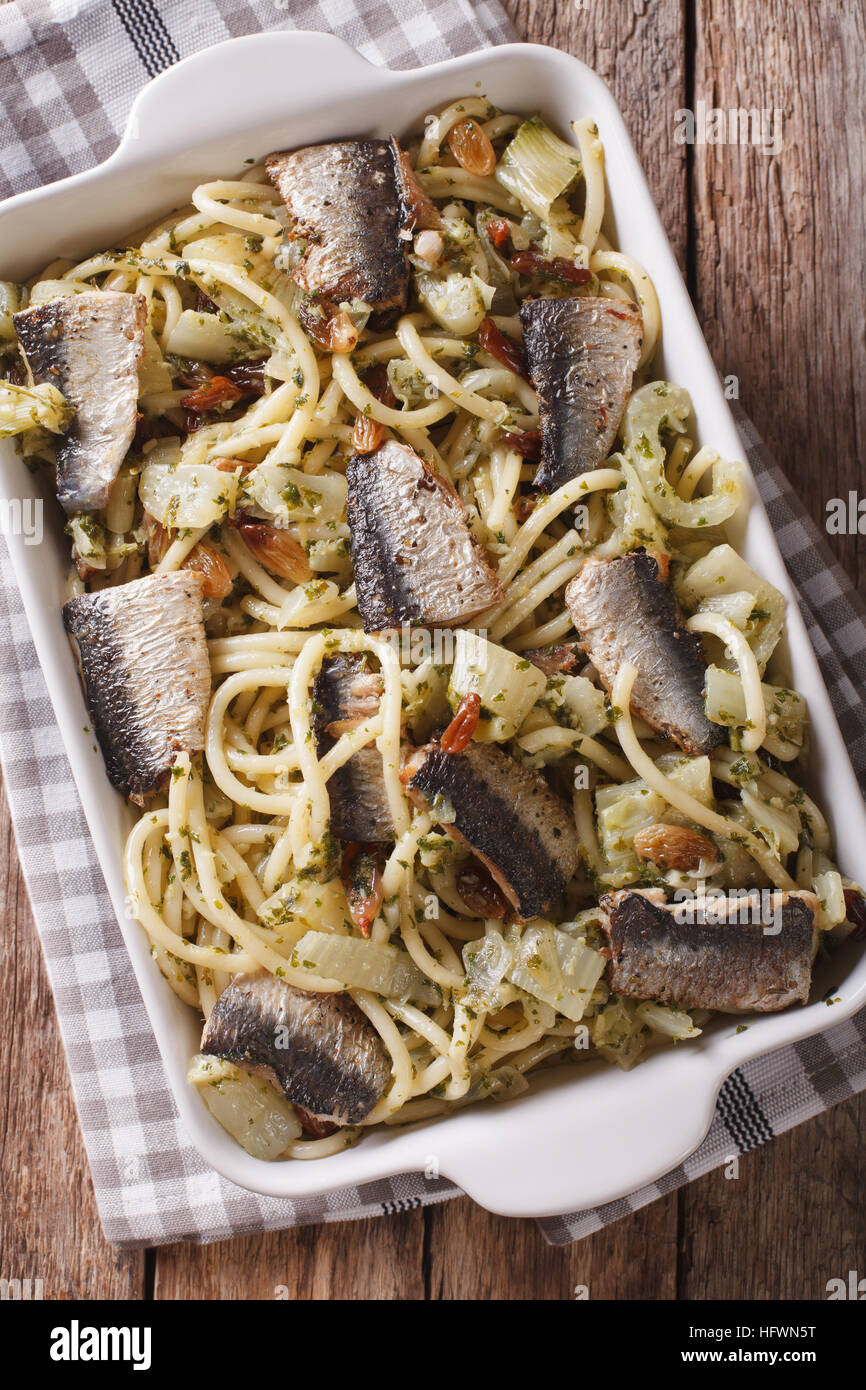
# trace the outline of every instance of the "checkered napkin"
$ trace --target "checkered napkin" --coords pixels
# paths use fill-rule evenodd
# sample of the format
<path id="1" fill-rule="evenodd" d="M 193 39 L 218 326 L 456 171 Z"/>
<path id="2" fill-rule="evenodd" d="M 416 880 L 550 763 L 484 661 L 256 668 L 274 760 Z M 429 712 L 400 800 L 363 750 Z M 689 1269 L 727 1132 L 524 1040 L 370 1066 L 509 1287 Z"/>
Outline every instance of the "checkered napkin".
<path id="1" fill-rule="evenodd" d="M 0 546 L 0 629 L 8 634 L 0 676 L 0 751 L 20 854 L 49 972 L 103 1225 L 109 1240 L 125 1247 L 188 1239 L 204 1242 L 260 1230 L 386 1214 L 445 1200 L 458 1192 L 450 1183 L 409 1174 L 298 1201 L 261 1197 L 236 1187 L 206 1167 L 181 1126 L 91 843 L 5 550 Z M 106 157 L 117 143 L 131 100 L 146 78 L 201 47 L 232 36 L 274 28 L 330 29 L 375 62 L 408 68 L 514 37 L 496 0 L 253 0 L 22 0 L 0 9 L 0 197 L 79 171 Z M 694 1155 L 658 1182 L 608 1206 L 538 1222 L 548 1241 L 568 1244 L 866 1087 L 866 1013 L 828 1032 L 741 1067 L 723 1086 L 710 1134 Z M 860 782 L 866 787 L 866 721 L 857 696 L 866 675 L 866 614 L 855 592 L 745 417 L 739 420 L 743 442 L 794 582 Z"/>

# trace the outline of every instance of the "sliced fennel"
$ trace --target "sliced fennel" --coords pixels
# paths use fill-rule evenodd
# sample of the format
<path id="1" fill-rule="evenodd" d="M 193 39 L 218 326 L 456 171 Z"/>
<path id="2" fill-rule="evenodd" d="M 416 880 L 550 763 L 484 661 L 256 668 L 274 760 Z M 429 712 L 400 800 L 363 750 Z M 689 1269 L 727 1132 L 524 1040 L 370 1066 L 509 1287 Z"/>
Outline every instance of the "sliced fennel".
<path id="1" fill-rule="evenodd" d="M 609 466 L 620 466 L 623 476 L 623 484 L 607 497 L 607 506 L 614 528 L 614 534 L 604 547 L 604 555 L 621 553 L 643 546 L 654 547 L 664 551 L 669 549 L 665 526 L 648 500 L 641 477 L 629 460 L 622 455 L 614 455 L 609 462 Z"/>
<path id="2" fill-rule="evenodd" d="M 529 1090 L 530 1084 L 525 1075 L 510 1064 L 501 1064 L 488 1071 L 479 1069 L 470 1062 L 470 1087 L 465 1097 L 461 1098 L 460 1104 L 489 1099 L 497 1103 L 514 1099 Z"/>
<path id="3" fill-rule="evenodd" d="M 295 946 L 291 960 L 293 968 L 310 970 L 322 978 L 337 980 L 347 988 L 362 988 L 392 999 L 435 1005 L 440 1002 L 440 991 L 415 965 L 408 953 L 397 947 L 360 938 L 309 930 Z"/>
<path id="4" fill-rule="evenodd" d="M 493 287 L 486 284 L 473 269 L 468 276 L 456 271 L 451 271 L 442 278 L 429 272 L 416 272 L 415 278 L 419 296 L 433 318 L 441 327 L 460 336 L 468 336 L 475 333 L 489 310 L 495 292 Z"/>
<path id="5" fill-rule="evenodd" d="M 83 559 L 90 568 L 112 571 L 128 556 L 136 552 L 138 548 L 134 541 L 125 541 L 122 536 L 112 534 L 107 527 L 96 520 L 94 514 L 81 512 L 72 515 L 67 523 L 67 533 L 72 537 L 74 557 Z"/>
<path id="6" fill-rule="evenodd" d="M 785 614 L 785 600 L 780 591 L 756 573 L 728 543 L 713 547 L 707 555 L 693 563 L 676 586 L 677 596 L 689 612 L 695 611 L 703 600 L 747 591 L 752 594 L 754 601 L 748 624 L 744 630 L 762 675 L 783 630 Z"/>
<path id="7" fill-rule="evenodd" d="M 663 428 L 678 434 L 683 434 L 692 407 L 688 393 L 682 388 L 662 380 L 647 384 L 634 392 L 627 405 L 622 428 L 625 453 L 638 474 L 648 502 L 666 526 L 700 527 L 718 525 L 728 519 L 738 507 L 743 497 L 743 466 L 739 463 L 718 460 L 712 467 L 712 489 L 707 495 L 688 500 L 680 497 L 665 475 L 666 454 L 660 436 Z"/>
<path id="8" fill-rule="evenodd" d="M 29 308 L 36 307 L 58 298 L 70 297 L 75 294 L 92 290 L 93 286 L 83 281 L 77 281 L 71 278 L 42 280 L 31 289 L 28 304 Z"/>
<path id="9" fill-rule="evenodd" d="M 106 568 L 106 537 L 104 528 L 91 513 L 74 513 L 67 522 L 67 530 L 71 537 L 76 554 L 86 561 L 93 568 Z"/>
<path id="10" fill-rule="evenodd" d="M 144 344 L 143 353 L 138 365 L 139 391 L 139 398 L 146 407 L 148 397 L 173 391 L 173 382 L 171 370 L 165 360 L 151 328 L 147 326 L 143 336 Z"/>
<path id="11" fill-rule="evenodd" d="M 513 949 L 505 940 L 498 928 L 488 926 L 484 936 L 465 945 L 463 951 L 463 960 L 470 995 L 480 1010 L 495 1011 L 509 1002 L 508 988 L 505 984 L 506 975 L 513 962 Z"/>
<path id="12" fill-rule="evenodd" d="M 506 977 L 526 993 L 547 1004 L 573 1022 L 580 1021 L 605 968 L 605 958 L 582 938 L 576 938 L 547 923 L 526 926 L 513 946 L 514 958 Z"/>
<path id="13" fill-rule="evenodd" d="M 234 507 L 240 472 L 228 473 L 207 464 L 196 465 L 177 463 L 148 462 L 142 471 L 139 493 L 144 508 L 167 529 L 182 528 L 198 529 L 212 525 Z"/>
<path id="14" fill-rule="evenodd" d="M 340 522 L 345 515 L 346 495 L 346 477 L 329 470 L 315 476 L 283 464 L 263 462 L 246 475 L 243 484 L 243 494 L 265 513 L 288 522 L 311 520 Z"/>
<path id="15" fill-rule="evenodd" d="M 741 798 L 748 820 L 764 837 L 782 860 L 798 850 L 801 829 L 800 815 L 795 807 L 782 805 L 779 797 L 771 801 L 762 799 L 744 787 L 741 791 Z"/>
<path id="16" fill-rule="evenodd" d="M 448 689 L 449 702 L 454 710 L 466 694 L 477 693 L 481 700 L 481 711 L 474 737 L 486 741 L 504 741 L 514 736 L 547 684 L 545 675 L 527 659 L 483 638 L 477 633 L 461 629 L 456 632 L 455 658 Z"/>
<path id="17" fill-rule="evenodd" d="M 618 889 L 635 880 L 641 869 L 641 863 L 633 849 L 634 836 L 643 828 L 664 819 L 668 807 L 663 797 L 651 790 L 642 781 L 598 788 L 596 795 L 596 809 L 601 851 L 609 868 L 602 876 L 604 885 Z"/>
<path id="18" fill-rule="evenodd" d="M 846 919 L 847 912 L 841 875 L 835 870 L 828 870 L 815 876 L 812 885 L 812 890 L 817 896 L 819 905 L 815 925 L 820 930 L 828 930 Z"/>
<path id="19" fill-rule="evenodd" d="M 166 348 L 170 353 L 215 364 L 223 364 L 238 360 L 248 354 L 250 349 L 249 339 L 241 330 L 221 321 L 219 315 L 187 309 L 181 313 L 168 338 Z"/>
<path id="20" fill-rule="evenodd" d="M 304 292 L 282 265 L 265 263 L 256 273 L 254 277 L 255 281 L 277 299 L 292 313 L 296 313 L 300 303 L 304 296 Z M 369 306 L 365 306 L 367 310 L 369 316 Z"/>
<path id="21" fill-rule="evenodd" d="M 440 393 L 435 383 L 431 383 L 412 361 L 405 358 L 393 358 L 388 362 L 386 370 L 391 389 L 396 397 L 406 406 L 413 409 L 427 403 L 432 399 L 437 399 Z"/>
<path id="22" fill-rule="evenodd" d="M 641 778 L 630 782 L 599 787 L 596 792 L 596 809 L 600 847 L 609 868 L 601 877 L 606 886 L 619 888 L 635 881 L 645 866 L 634 851 L 634 839 L 638 831 L 653 823 L 661 821 L 671 824 L 689 824 L 688 819 L 672 808 L 660 794 L 650 789 Z M 665 754 L 658 760 L 660 769 L 687 792 L 706 805 L 713 805 L 712 778 L 710 760 L 706 756 L 690 757 Z"/>
<path id="23" fill-rule="evenodd" d="M 422 743 L 428 739 L 436 727 L 441 727 L 449 722 L 451 716 L 447 696 L 448 668 L 437 664 L 429 657 L 425 657 L 424 642 L 428 635 L 422 631 L 410 636 L 410 652 L 413 656 L 417 653 L 418 667 L 412 673 L 405 670 L 401 673 L 404 712 L 415 742 Z"/>
<path id="24" fill-rule="evenodd" d="M 270 1082 L 230 1063 L 205 1054 L 198 1054 L 192 1058 L 187 1075 L 188 1081 L 196 1086 L 210 1111 L 226 1131 L 253 1157 L 269 1160 L 278 1159 L 290 1143 L 301 1136 L 302 1128 L 293 1106 L 279 1094 Z"/>
<path id="25" fill-rule="evenodd" d="M 646 1025 L 638 1015 L 638 1006 L 634 1001 L 615 995 L 589 1023 L 590 1035 L 593 1044 L 604 1057 L 624 1070 L 630 1070 L 640 1059 L 649 1040 L 649 1033 Z"/>
<path id="26" fill-rule="evenodd" d="M 808 713 L 805 698 L 796 691 L 763 683 L 761 688 L 767 715 L 768 732 L 762 745 L 771 754 L 785 760 L 796 758 L 804 744 Z M 705 705 L 707 717 L 714 722 L 733 728 L 744 728 L 746 712 L 742 683 L 738 675 L 710 664 L 707 669 L 705 693 Z"/>
<path id="27" fill-rule="evenodd" d="M 696 614 L 715 613 L 730 620 L 740 631 L 746 632 L 750 622 L 755 603 L 754 595 L 747 590 L 730 593 L 716 594 L 709 595 L 701 601 L 696 610 Z"/>
<path id="28" fill-rule="evenodd" d="M 660 1034 L 678 1041 L 699 1036 L 702 1030 L 696 1027 L 688 1013 L 648 1001 L 637 1005 L 636 1016 L 638 1020 Z"/>
<path id="29" fill-rule="evenodd" d="M 340 923 L 348 917 L 345 892 L 339 880 L 334 879 L 324 884 L 312 880 L 293 877 L 285 880 L 275 892 L 256 907 L 256 915 L 265 926 L 279 930 L 281 941 L 297 942 L 314 923 L 322 921 Z"/>
<path id="30" fill-rule="evenodd" d="M 70 425 L 74 412 L 61 393 L 51 383 L 28 387 L 2 381 L 0 385 L 0 439 L 30 431 L 41 427 L 55 434 L 63 433 Z"/>
<path id="31" fill-rule="evenodd" d="M 527 209 L 543 221 L 547 221 L 551 203 L 566 191 L 581 172 L 582 166 L 579 151 L 553 133 L 539 116 L 534 116 L 523 123 L 505 149 L 496 171 L 496 179 Z"/>
<path id="32" fill-rule="evenodd" d="M 592 736 L 604 729 L 608 723 L 608 715 L 603 691 L 586 677 L 566 674 L 547 678 L 545 693 L 540 702 L 557 722 Z"/>
<path id="33" fill-rule="evenodd" d="M 22 301 L 21 287 L 13 281 L 0 281 L 0 339 L 12 342 L 16 342 L 16 336 L 12 316 L 21 309 Z"/>
<path id="34" fill-rule="evenodd" d="M 512 926 L 504 938 L 498 927 L 488 926 L 484 937 L 464 946 L 463 957 L 470 997 L 479 1010 L 497 1011 L 523 994 L 523 1008 L 529 1022 L 539 1023 L 547 1029 L 553 1026 L 555 1012 L 576 1023 L 581 1020 L 604 970 L 606 960 L 581 937 L 576 937 L 544 921 L 523 927 Z"/>

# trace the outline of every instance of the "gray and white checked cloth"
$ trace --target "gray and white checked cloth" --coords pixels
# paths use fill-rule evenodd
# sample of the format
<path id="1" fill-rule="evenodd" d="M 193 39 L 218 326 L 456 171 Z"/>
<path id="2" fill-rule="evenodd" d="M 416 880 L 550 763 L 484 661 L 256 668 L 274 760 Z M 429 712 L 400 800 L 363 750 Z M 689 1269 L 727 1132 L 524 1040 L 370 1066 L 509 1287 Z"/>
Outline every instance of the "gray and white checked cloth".
<path id="1" fill-rule="evenodd" d="M 266 1229 L 387 1214 L 445 1200 L 458 1192 L 449 1182 L 410 1174 L 297 1202 L 261 1197 L 234 1186 L 206 1167 L 181 1126 L 102 878 L 5 552 L 0 555 L 0 626 L 8 635 L 0 677 L 0 750 L 19 851 L 43 946 L 104 1229 L 109 1240 L 121 1246 L 150 1245 L 185 1239 L 206 1242 Z M 0 197 L 82 170 L 105 158 L 117 144 L 132 99 L 145 80 L 186 55 L 228 37 L 277 28 L 331 30 L 374 62 L 407 69 L 515 37 L 497 0 L 205 0 L 24 0 L 0 6 Z M 707 1139 L 685 1163 L 652 1185 L 604 1207 L 538 1222 L 548 1241 L 563 1244 L 576 1240 L 723 1163 L 731 1151 L 745 1152 L 866 1087 L 866 1012 L 824 1034 L 741 1067 L 723 1086 Z M 745 416 L 739 418 L 743 442 L 792 577 L 862 787 L 866 788 L 866 722 L 859 695 L 866 676 L 866 610 Z"/>

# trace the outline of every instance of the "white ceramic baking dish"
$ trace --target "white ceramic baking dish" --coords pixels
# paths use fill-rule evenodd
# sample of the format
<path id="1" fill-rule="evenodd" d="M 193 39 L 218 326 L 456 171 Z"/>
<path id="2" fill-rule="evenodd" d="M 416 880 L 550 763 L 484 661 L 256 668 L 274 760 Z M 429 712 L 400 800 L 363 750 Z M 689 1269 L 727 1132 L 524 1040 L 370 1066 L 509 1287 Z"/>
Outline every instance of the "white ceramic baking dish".
<path id="1" fill-rule="evenodd" d="M 215 1122 L 184 1078 L 188 1057 L 197 1050 L 199 1028 L 192 1012 L 179 1002 L 154 967 L 143 931 L 125 916 L 120 852 L 130 821 L 129 809 L 110 787 L 85 726 L 89 721 L 60 616 L 68 549 L 55 503 L 45 509 L 56 522 L 38 548 L 13 535 L 8 540 L 23 601 L 99 858 L 183 1122 L 205 1160 L 233 1182 L 262 1193 L 295 1198 L 432 1165 L 490 1210 L 513 1216 L 553 1214 L 610 1201 L 661 1176 L 697 1147 L 710 1123 L 718 1090 L 731 1071 L 751 1057 L 795 1041 L 848 1017 L 866 1001 L 866 959 L 851 946 L 834 959 L 831 976 L 816 979 L 812 1005 L 755 1019 L 739 1034 L 736 1019 L 717 1019 L 697 1042 L 660 1052 L 628 1074 L 600 1063 L 554 1071 L 537 1080 L 531 1092 L 505 1105 L 483 1105 L 412 1129 L 372 1132 L 358 1147 L 316 1163 L 265 1163 L 247 1156 Z M 505 110 L 543 113 L 556 128 L 589 113 L 596 118 L 605 147 L 609 197 L 608 231 L 654 278 L 662 309 L 664 336 L 657 371 L 690 390 L 702 438 L 730 457 L 742 456 L 741 446 L 706 346 L 623 122 L 608 89 L 585 65 L 557 51 L 523 44 L 500 47 L 404 74 L 372 67 L 342 41 L 322 34 L 272 33 L 230 41 L 192 57 L 155 79 L 137 99 L 120 149 L 93 171 L 12 199 L 0 211 L 0 277 L 25 279 L 57 256 L 80 257 L 185 202 L 196 182 L 241 171 L 245 160 L 279 148 L 348 135 L 389 135 L 419 126 L 424 114 L 463 93 L 483 92 Z M 792 682 L 809 699 L 814 734 L 812 790 L 833 820 L 839 862 L 848 875 L 864 877 L 865 809 L 766 514 L 752 487 L 739 541 L 748 560 L 786 594 Z M 10 446 L 5 444 L 0 488 L 7 497 L 35 497 L 38 484 Z M 840 998 L 830 1017 L 820 995 L 831 982 Z"/>

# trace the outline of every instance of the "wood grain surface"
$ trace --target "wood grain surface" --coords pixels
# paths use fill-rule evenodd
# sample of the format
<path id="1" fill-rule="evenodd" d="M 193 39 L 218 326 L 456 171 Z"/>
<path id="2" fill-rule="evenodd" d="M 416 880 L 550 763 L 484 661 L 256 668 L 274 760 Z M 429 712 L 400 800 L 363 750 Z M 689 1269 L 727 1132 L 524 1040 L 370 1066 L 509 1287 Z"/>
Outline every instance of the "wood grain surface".
<path id="1" fill-rule="evenodd" d="M 0 1208 L 0 1277 L 43 1278 L 45 1297 L 373 1299 L 569 1299 L 584 1288 L 591 1298 L 707 1299 L 821 1298 L 828 1279 L 866 1268 L 865 1096 L 850 1100 L 742 1159 L 736 1180 L 715 1172 L 570 1248 L 550 1248 L 531 1222 L 497 1219 L 464 1199 L 405 1215 L 234 1240 L 202 1249 L 185 1245 L 134 1254 L 118 1253 L 102 1237 L 40 953 L 19 872 L 5 803 L 0 803 L 0 875 L 3 924 L 0 1050 L 3 1198 Z M 742 400 L 820 524 L 828 499 L 860 483 L 857 443 L 863 428 L 866 166 L 861 116 L 866 102 L 866 38 L 862 0 L 806 5 L 793 0 L 504 0 L 521 37 L 567 50 L 592 65 L 610 85 L 626 118 L 720 371 L 738 376 Z M 749 144 L 678 144 L 674 138 L 677 110 L 706 107 L 778 109 L 775 154 Z M 830 540 L 854 579 L 862 578 L 863 547 L 855 535 Z"/>

